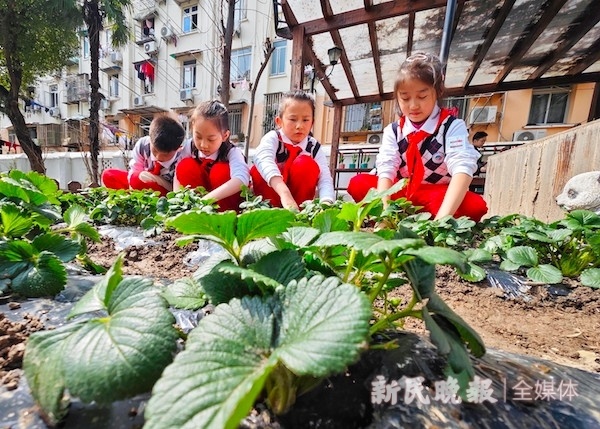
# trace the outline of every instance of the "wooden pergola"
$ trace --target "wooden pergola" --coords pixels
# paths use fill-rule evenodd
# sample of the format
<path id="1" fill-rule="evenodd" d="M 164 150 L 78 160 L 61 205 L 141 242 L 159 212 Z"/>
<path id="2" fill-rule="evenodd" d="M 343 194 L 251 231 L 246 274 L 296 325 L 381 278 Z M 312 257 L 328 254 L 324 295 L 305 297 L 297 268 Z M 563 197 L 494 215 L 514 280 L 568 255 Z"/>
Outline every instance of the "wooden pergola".
<path id="1" fill-rule="evenodd" d="M 293 39 L 291 89 L 302 89 L 305 65 L 313 67 L 334 107 L 334 126 L 332 138 L 332 154 L 338 151 L 343 106 L 392 99 L 395 73 L 404 59 L 416 50 L 439 53 L 446 65 L 446 95 L 459 96 L 588 82 L 600 82 L 600 0 L 331 0 L 274 0 L 276 29 L 278 36 Z M 327 52 L 333 45 L 342 48 L 340 64 L 331 69 Z M 596 85 L 593 106 L 589 115 L 590 120 L 600 116 L 599 105 L 600 85 Z M 332 155 L 332 167 L 336 161 Z"/>

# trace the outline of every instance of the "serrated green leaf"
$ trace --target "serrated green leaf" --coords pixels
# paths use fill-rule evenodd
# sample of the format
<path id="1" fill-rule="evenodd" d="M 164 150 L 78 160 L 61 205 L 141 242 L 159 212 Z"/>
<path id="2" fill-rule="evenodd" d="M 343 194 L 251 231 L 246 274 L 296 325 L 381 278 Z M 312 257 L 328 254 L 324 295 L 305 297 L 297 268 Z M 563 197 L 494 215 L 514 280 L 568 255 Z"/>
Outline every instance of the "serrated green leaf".
<path id="1" fill-rule="evenodd" d="M 240 298 L 244 296 L 259 295 L 261 291 L 256 284 L 256 282 L 266 282 L 269 288 L 274 288 L 279 284 L 275 281 L 257 273 L 255 278 L 252 278 L 252 274 L 245 271 L 241 268 L 229 261 L 223 261 L 216 265 L 210 272 L 199 279 L 201 285 L 212 304 L 217 305 L 221 303 L 226 303 L 235 297 Z M 247 278 L 251 278 L 252 281 L 246 283 L 242 278 L 242 272 L 247 273 Z"/>
<path id="2" fill-rule="evenodd" d="M 12 281 L 12 289 L 22 295 L 28 297 L 34 297 L 53 296 L 63 290 L 66 284 L 67 276 L 66 270 L 62 262 L 57 256 L 50 252 L 42 251 L 34 260 L 30 262 L 27 269 L 21 271 Z"/>
<path id="3" fill-rule="evenodd" d="M 9 177 L 0 177 L 0 194 L 6 197 L 11 198 L 29 203 L 30 201 L 29 195 L 27 193 L 18 182 L 13 179 Z"/>
<path id="4" fill-rule="evenodd" d="M 536 241 L 544 243 L 555 243 L 556 241 L 551 237 L 544 233 L 536 231 L 532 231 L 534 232 L 527 232 L 526 235 L 530 240 Z"/>
<path id="5" fill-rule="evenodd" d="M 30 231 L 33 226 L 33 222 L 31 218 L 21 211 L 16 205 L 10 203 L 0 204 L 0 226 L 2 230 L 1 236 L 9 238 L 20 238 L 25 236 Z"/>
<path id="6" fill-rule="evenodd" d="M 10 174 L 13 178 L 20 180 L 22 184 L 28 188 L 28 185 L 31 184 L 31 189 L 44 196 L 43 201 L 47 201 L 54 205 L 60 205 L 60 202 L 57 197 L 58 187 L 55 181 L 51 178 L 37 172 L 31 171 L 26 173 L 18 172 L 24 174 L 18 178 L 17 175 L 12 173 L 19 170 L 14 170 L 13 169 Z M 32 202 L 35 204 L 41 204 L 36 201 L 32 198 Z"/>
<path id="7" fill-rule="evenodd" d="M 300 374 L 314 370 L 320 375 L 343 368 L 355 359 L 367 336 L 370 305 L 364 296 L 352 285 L 337 286 L 339 280 L 314 277 L 309 281 L 293 282 L 271 298 L 246 297 L 220 305 L 191 332 L 184 351 L 179 354 L 156 384 L 146 410 L 146 429 L 226 428 L 236 428 L 256 399 L 280 358 L 288 364 L 292 372 Z"/>
<path id="8" fill-rule="evenodd" d="M 347 222 L 339 217 L 340 212 L 341 210 L 337 208 L 330 208 L 332 209 L 327 209 L 317 214 L 313 220 L 313 227 L 318 229 L 322 233 L 326 232 L 339 231 L 344 231 L 349 229 L 349 226 Z"/>
<path id="9" fill-rule="evenodd" d="M 471 262 L 467 262 L 468 270 L 465 272 L 458 270 L 458 273 L 461 278 L 470 282 L 479 282 L 486 278 L 486 271 L 482 268 Z"/>
<path id="10" fill-rule="evenodd" d="M 543 264 L 538 266 L 529 268 L 526 273 L 529 279 L 535 282 L 539 282 L 549 284 L 554 284 L 561 283 L 563 279 L 563 275 L 559 269 L 551 265 Z"/>
<path id="11" fill-rule="evenodd" d="M 50 232 L 36 236 L 32 242 L 32 245 L 39 251 L 47 251 L 54 254 L 63 262 L 68 262 L 74 259 L 75 257 L 81 250 L 80 244 L 75 241 L 68 239 L 61 235 Z"/>
<path id="12" fill-rule="evenodd" d="M 466 251 L 468 261 L 470 262 L 479 263 L 484 262 L 488 262 L 492 260 L 492 255 L 489 251 L 479 248 L 472 249 L 471 253 L 467 252 Z"/>
<path id="13" fill-rule="evenodd" d="M 65 349 L 67 338 L 81 328 L 82 324 L 71 324 L 59 327 L 53 330 L 34 332 L 28 339 L 23 360 L 23 370 L 33 397 L 36 402 L 43 410 L 48 419 L 48 423 L 54 425 L 60 422 L 66 414 L 69 401 L 64 397 L 66 386 L 62 358 L 69 351 Z"/>
<path id="14" fill-rule="evenodd" d="M 103 310 L 107 310 L 109 300 L 111 295 L 114 290 L 123 279 L 122 270 L 124 255 L 121 253 L 107 272 L 99 282 L 90 290 L 83 295 L 80 300 L 76 303 L 68 314 L 67 319 L 75 317 L 82 314 Z"/>
<path id="15" fill-rule="evenodd" d="M 502 260 L 499 266 L 500 269 L 505 271 L 509 271 L 510 272 L 518 270 L 521 266 L 521 265 L 505 259 L 506 260 Z"/>
<path id="16" fill-rule="evenodd" d="M 521 266 L 533 267 L 539 264 L 538 256 L 534 248 L 527 246 L 517 246 L 509 249 L 508 250 L 506 255 L 508 260 L 512 262 Z"/>
<path id="17" fill-rule="evenodd" d="M 443 356 L 447 356 L 450 352 L 450 344 L 448 338 L 443 330 L 431 316 L 427 308 L 428 307 L 423 307 L 422 312 L 423 320 L 425 324 L 426 329 L 430 332 L 430 336 L 433 344 L 435 345 L 437 349 L 439 354 Z"/>
<path id="18" fill-rule="evenodd" d="M 429 264 L 433 264 L 450 265 L 456 267 L 465 273 L 468 270 L 467 261 L 464 255 L 453 249 L 434 246 L 424 246 L 417 249 L 410 249 L 405 252 L 418 257 Z"/>
<path id="19" fill-rule="evenodd" d="M 358 292 L 355 286 L 347 284 L 339 284 L 339 279 L 334 277 L 325 279 L 319 275 L 308 280 L 304 278 L 297 282 L 292 282 L 281 291 L 280 298 L 286 307 L 282 315 L 280 339 L 275 354 L 294 374 L 301 375 L 323 376 L 333 372 L 338 372 L 357 359 L 369 331 L 369 320 L 372 314 L 370 303 L 364 294 Z"/>
<path id="20" fill-rule="evenodd" d="M 64 355 L 65 379 L 70 393 L 85 402 L 108 403 L 148 391 L 159 377 L 165 367 L 172 361 L 176 348 L 177 334 L 173 326 L 175 320 L 151 280 L 138 278 L 125 278 L 115 289 L 108 303 L 108 317 L 90 320 L 68 338 L 66 348 L 70 352 Z"/>
<path id="21" fill-rule="evenodd" d="M 284 286 L 293 280 L 297 280 L 305 274 L 306 270 L 302 259 L 298 252 L 290 249 L 271 252 L 261 258 L 260 260 L 248 267 L 256 272 L 273 279 Z"/>
<path id="22" fill-rule="evenodd" d="M 94 227 L 89 224 L 84 222 L 85 223 L 81 223 L 74 227 L 74 232 L 95 242 L 100 242 L 101 238 L 99 233 Z"/>
<path id="23" fill-rule="evenodd" d="M 578 230 L 586 228 L 591 228 L 595 229 L 600 228 L 600 215 L 588 210 L 576 210 L 571 212 L 567 213 L 566 218 L 562 223 L 571 229 Z"/>
<path id="24" fill-rule="evenodd" d="M 163 296 L 172 307 L 176 308 L 194 310 L 201 308 L 206 304 L 206 298 L 203 290 L 199 282 L 191 278 L 183 278 L 177 280 L 171 284 L 169 284 L 163 292 Z"/>
<path id="25" fill-rule="evenodd" d="M 243 213 L 239 215 L 238 219 L 236 235 L 239 246 L 241 247 L 251 241 L 280 234 L 288 228 L 294 220 L 295 216 L 290 210 L 284 209 L 270 209 L 268 210 L 256 210 Z"/>
<path id="26" fill-rule="evenodd" d="M 63 215 L 64 219 L 68 226 L 72 228 L 82 223 L 86 223 L 86 211 L 81 206 L 77 205 L 72 205 L 66 210 Z"/>
<path id="27" fill-rule="evenodd" d="M 205 237 L 217 242 L 226 244 L 232 246 L 235 240 L 235 231 L 237 220 L 236 212 L 228 211 L 221 213 L 189 212 L 182 213 L 165 221 L 166 225 L 174 228 L 179 232 L 183 234 L 192 234 Z"/>
<path id="28" fill-rule="evenodd" d="M 600 289 L 600 268 L 588 268 L 581 273 L 580 278 L 582 285 L 596 289 Z"/>
<path id="29" fill-rule="evenodd" d="M 318 229 L 310 227 L 289 227 L 286 231 L 282 233 L 280 237 L 282 237 L 284 242 L 292 244 L 294 247 L 298 247 L 300 248 L 308 246 L 314 239 L 318 237 L 320 233 Z"/>
<path id="30" fill-rule="evenodd" d="M 419 258 L 415 258 L 403 263 L 402 266 L 410 282 L 412 288 L 419 300 L 429 297 L 435 291 L 435 266 L 426 262 Z"/>
<path id="31" fill-rule="evenodd" d="M 200 282 L 200 279 L 207 275 L 218 265 L 222 262 L 226 261 L 231 262 L 231 256 L 224 252 L 214 252 L 204 261 L 202 263 L 194 273 L 192 276 L 196 281 Z"/>
<path id="32" fill-rule="evenodd" d="M 274 329 L 273 303 L 271 299 L 263 299 L 259 297 L 245 297 L 241 300 L 235 299 L 229 303 L 217 306 L 214 313 L 204 319 L 189 335 L 185 350 L 178 354 L 173 363 L 165 369 L 163 375 L 155 385 L 145 413 L 145 429 L 223 429 L 236 428 L 252 406 L 266 379 L 277 363 L 276 358 L 269 355 Z"/>

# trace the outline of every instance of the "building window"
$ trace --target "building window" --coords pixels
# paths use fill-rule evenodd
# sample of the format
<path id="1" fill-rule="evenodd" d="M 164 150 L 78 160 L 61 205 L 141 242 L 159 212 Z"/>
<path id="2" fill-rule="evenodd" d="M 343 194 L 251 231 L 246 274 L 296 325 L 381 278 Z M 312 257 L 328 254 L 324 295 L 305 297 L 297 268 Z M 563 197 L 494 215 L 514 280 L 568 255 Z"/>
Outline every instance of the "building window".
<path id="1" fill-rule="evenodd" d="M 287 41 L 285 40 L 274 41 L 274 49 L 273 53 L 271 57 L 271 66 L 270 75 L 272 76 L 281 75 L 285 73 L 285 67 L 286 53 Z"/>
<path id="2" fill-rule="evenodd" d="M 533 94 L 529 116 L 528 125 L 546 124 L 565 123 L 570 90 L 569 88 L 559 87 L 554 89 L 538 90 L 534 91 Z"/>
<path id="3" fill-rule="evenodd" d="M 376 131 L 382 131 L 382 112 L 381 103 L 377 102 L 378 103 L 365 103 L 346 106 L 345 110 L 344 125 L 343 131 L 346 132 L 365 131 L 369 130 Z"/>
<path id="4" fill-rule="evenodd" d="M 450 97 L 442 100 L 441 106 L 450 109 L 454 109 L 454 116 L 460 119 L 466 120 L 467 116 L 468 97 Z"/>
<path id="5" fill-rule="evenodd" d="M 146 40 L 150 40 L 155 38 L 155 21 L 154 17 L 150 17 L 143 20 L 141 26 L 141 39 L 145 41 Z"/>
<path id="6" fill-rule="evenodd" d="M 265 115 L 263 121 L 263 134 L 275 129 L 275 119 L 278 113 L 279 108 L 279 104 L 281 100 L 283 94 L 281 92 L 277 93 L 265 94 Z"/>
<path id="7" fill-rule="evenodd" d="M 119 97 L 119 74 L 115 74 L 110 76 L 109 81 L 109 97 L 111 98 L 115 98 Z"/>
<path id="8" fill-rule="evenodd" d="M 230 79 L 232 82 L 236 82 L 244 80 L 249 80 L 250 76 L 251 56 L 251 47 L 233 50 L 232 49 L 231 58 L 231 68 Z"/>
<path id="9" fill-rule="evenodd" d="M 89 38 L 88 36 L 84 36 L 82 40 L 82 45 L 83 57 L 84 59 L 88 59 L 90 56 L 90 45 Z"/>
<path id="10" fill-rule="evenodd" d="M 182 29 L 183 33 L 189 33 L 196 30 L 198 26 L 198 6 L 192 6 L 183 9 L 183 16 Z"/>
<path id="11" fill-rule="evenodd" d="M 196 88 L 196 60 L 189 60 L 183 62 L 182 75 L 182 84 L 181 88 L 185 89 L 192 88 Z"/>
<path id="12" fill-rule="evenodd" d="M 240 139 L 240 134 L 242 130 L 242 109 L 240 105 L 232 106 L 230 104 L 229 112 L 229 116 L 228 114 L 229 119 L 230 131 L 232 136 L 237 136 L 239 141 L 244 139 Z"/>
<path id="13" fill-rule="evenodd" d="M 246 0 L 237 0 L 235 5 L 234 22 L 235 23 L 234 28 L 239 28 L 239 23 L 247 18 L 247 7 Z"/>
<path id="14" fill-rule="evenodd" d="M 59 96 L 58 91 L 58 86 L 57 84 L 53 84 L 49 86 L 49 88 L 48 107 L 58 107 L 59 103 L 58 96 Z"/>

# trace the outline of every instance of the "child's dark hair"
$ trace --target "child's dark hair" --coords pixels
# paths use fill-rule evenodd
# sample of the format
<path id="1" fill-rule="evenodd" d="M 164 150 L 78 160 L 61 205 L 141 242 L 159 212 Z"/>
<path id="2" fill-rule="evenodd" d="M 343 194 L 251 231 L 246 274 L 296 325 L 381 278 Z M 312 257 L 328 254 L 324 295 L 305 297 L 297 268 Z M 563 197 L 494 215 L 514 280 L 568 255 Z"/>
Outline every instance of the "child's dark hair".
<path id="1" fill-rule="evenodd" d="M 152 121 L 150 127 L 150 139 L 153 146 L 157 151 L 165 153 L 176 151 L 181 145 L 185 136 L 185 131 L 179 120 L 167 115 L 158 115 Z"/>
<path id="2" fill-rule="evenodd" d="M 229 123 L 229 117 L 227 108 L 219 100 L 212 100 L 201 103 L 193 109 L 190 119 L 190 127 L 193 128 L 194 122 L 200 118 L 211 121 L 216 125 L 221 133 L 223 133 L 230 130 Z M 229 152 L 233 145 L 228 138 L 225 142 L 224 140 L 218 150 L 217 161 L 225 161 Z"/>
<path id="3" fill-rule="evenodd" d="M 398 72 L 394 86 L 394 93 L 396 96 L 400 85 L 410 79 L 417 79 L 431 86 L 435 89 L 438 101 L 442 98 L 445 91 L 443 69 L 443 65 L 437 56 L 423 52 L 417 52 L 407 58 L 402 64 Z"/>
<path id="4" fill-rule="evenodd" d="M 289 104 L 293 101 L 297 101 L 306 102 L 310 104 L 312 112 L 313 120 L 315 115 L 315 102 L 314 97 L 310 94 L 300 90 L 295 91 L 290 91 L 283 94 L 280 103 L 279 102 L 278 116 L 282 117 L 285 111 Z"/>
<path id="5" fill-rule="evenodd" d="M 488 136 L 488 133 L 487 133 L 483 131 L 479 131 L 474 134 L 472 139 L 474 140 L 478 140 L 482 138 L 484 138 Z"/>

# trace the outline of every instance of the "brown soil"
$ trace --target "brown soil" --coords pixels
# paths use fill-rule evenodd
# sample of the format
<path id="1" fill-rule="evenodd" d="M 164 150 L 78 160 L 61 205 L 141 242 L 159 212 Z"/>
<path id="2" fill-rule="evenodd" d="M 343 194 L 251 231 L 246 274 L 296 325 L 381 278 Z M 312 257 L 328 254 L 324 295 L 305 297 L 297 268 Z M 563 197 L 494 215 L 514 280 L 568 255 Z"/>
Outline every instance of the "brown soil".
<path id="1" fill-rule="evenodd" d="M 528 302 L 518 299 L 505 299 L 501 289 L 492 288 L 486 280 L 478 284 L 463 281 L 450 267 L 438 267 L 436 286 L 438 292 L 449 305 L 479 333 L 487 347 L 541 358 L 589 371 L 600 372 L 600 291 L 578 286 L 572 282 L 565 284 L 573 290 L 565 297 L 553 297 L 543 286 L 533 287 L 529 293 L 533 298 Z M 176 234 L 163 234 L 155 245 L 131 246 L 124 253 L 123 271 L 125 275 L 141 275 L 149 277 L 173 280 L 191 275 L 194 270 L 183 263 L 186 256 L 198 246 L 191 244 L 181 248 L 175 242 Z M 42 321 L 29 315 L 20 323 L 11 323 L 0 313 L 0 379 L 7 389 L 16 387 L 18 373 L 12 370 L 20 367 L 24 348 L 24 341 L 30 333 L 42 329 Z M 93 261 L 108 268 L 119 254 L 112 240 L 105 237 L 101 243 L 91 245 L 88 253 Z M 406 322 L 405 329 L 424 333 L 424 328 L 420 321 L 411 319 Z M 408 299 L 406 294 L 404 290 L 399 296 Z"/>

